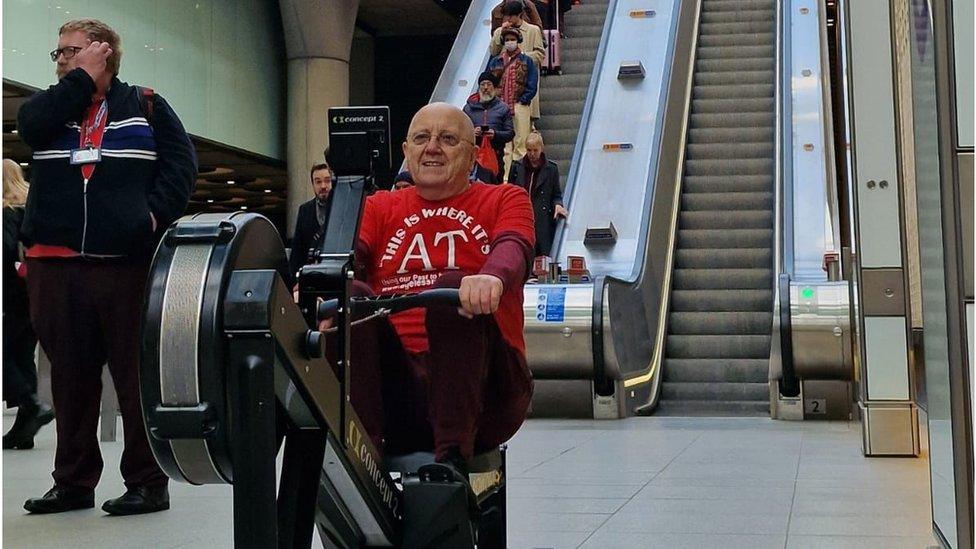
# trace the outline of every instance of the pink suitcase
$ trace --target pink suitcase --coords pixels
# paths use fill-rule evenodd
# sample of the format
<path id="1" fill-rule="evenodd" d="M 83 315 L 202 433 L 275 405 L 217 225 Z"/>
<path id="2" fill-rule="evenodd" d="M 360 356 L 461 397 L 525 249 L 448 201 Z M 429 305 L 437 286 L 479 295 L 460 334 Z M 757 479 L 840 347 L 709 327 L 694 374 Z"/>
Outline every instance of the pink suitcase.
<path id="1" fill-rule="evenodd" d="M 543 59 L 542 73 L 546 74 L 561 74 L 560 41 L 560 34 L 558 30 L 543 30 L 544 38 L 547 44 L 546 53 Z"/>

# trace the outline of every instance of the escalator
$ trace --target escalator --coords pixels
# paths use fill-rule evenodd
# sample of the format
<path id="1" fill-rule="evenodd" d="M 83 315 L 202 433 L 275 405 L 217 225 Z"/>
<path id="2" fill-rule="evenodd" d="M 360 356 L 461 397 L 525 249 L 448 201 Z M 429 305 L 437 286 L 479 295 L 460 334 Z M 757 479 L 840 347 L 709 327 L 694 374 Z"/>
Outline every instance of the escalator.
<path id="1" fill-rule="evenodd" d="M 547 158 L 556 163 L 559 169 L 561 187 L 565 187 L 581 123 L 584 106 L 607 13 L 609 0 L 591 0 L 577 6 L 566 14 L 564 31 L 566 36 L 560 42 L 562 74 L 542 78 L 540 109 L 541 118 L 535 125 L 544 134 Z"/>
<path id="2" fill-rule="evenodd" d="M 592 0 L 567 13 L 562 75 L 542 80 L 540 129 L 546 137 L 548 157 L 560 164 L 570 218 L 557 226 L 551 256 L 562 268 L 585 261 L 585 276 L 564 273 L 524 287 L 526 357 L 535 381 L 532 414 L 537 417 L 621 418 L 631 415 L 765 415 L 802 420 L 807 399 L 839 403 L 850 378 L 846 283 L 821 271 L 821 262 L 836 249 L 838 218 L 831 131 L 823 11 L 800 0 L 669 0 L 648 5 L 644 0 Z M 472 2 L 431 99 L 463 106 L 487 60 L 491 0 Z M 837 381 L 840 392 L 825 392 L 823 380 Z"/>
<path id="3" fill-rule="evenodd" d="M 687 138 L 661 393 L 657 413 L 665 415 L 769 415 L 768 367 L 773 305 L 773 241 L 775 37 L 776 17 L 774 0 L 704 0 L 702 5 Z"/>
<path id="4" fill-rule="evenodd" d="M 545 137 L 547 158 L 559 165 L 561 186 L 565 187 L 582 121 L 583 114 L 610 0 L 593 0 L 573 7 L 565 16 L 565 37 L 560 41 L 562 74 L 540 77 L 540 118 L 535 125 Z M 431 96 L 430 102 L 446 102 L 462 108 L 470 95 L 478 89 L 475 79 L 487 64 L 490 38 L 489 26 L 491 10 L 498 2 L 491 0 L 478 0 L 471 3 L 440 77 Z"/>

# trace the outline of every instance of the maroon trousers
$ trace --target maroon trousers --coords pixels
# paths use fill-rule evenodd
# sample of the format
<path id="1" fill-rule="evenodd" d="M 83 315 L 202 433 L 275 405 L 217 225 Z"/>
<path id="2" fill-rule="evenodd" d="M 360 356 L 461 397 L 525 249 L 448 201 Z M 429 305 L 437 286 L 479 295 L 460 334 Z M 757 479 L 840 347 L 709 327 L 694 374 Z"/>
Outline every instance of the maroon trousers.
<path id="1" fill-rule="evenodd" d="M 93 488 L 97 485 L 103 466 L 97 437 L 102 387 L 101 377 L 102 367 L 107 362 L 120 404 L 124 432 L 124 449 L 121 459 L 121 472 L 127 488 L 166 485 L 167 477 L 158 466 L 150 450 L 141 412 L 138 371 L 143 301 L 149 262 L 116 259 L 90 260 L 75 258 L 52 258 L 48 259 L 28 259 L 28 287 L 31 319 L 41 345 L 51 362 L 52 392 L 56 416 L 57 446 L 53 475 L 56 485 Z"/>
<path id="2" fill-rule="evenodd" d="M 449 447 L 457 446 L 465 457 L 494 448 L 511 438 L 525 420 L 532 394 L 532 378 L 523 356 L 505 342 L 494 319 L 489 314 L 467 319 L 459 315 L 455 306 L 429 307 L 425 315 L 430 351 L 419 355 L 407 354 L 390 322 L 383 320 L 373 321 L 352 327 L 352 345 L 351 400 L 371 437 L 386 454 L 402 454 L 421 451 L 433 451 L 437 457 L 443 457 Z M 458 287 L 463 273 L 441 275 L 436 287 Z M 360 294 L 369 294 L 368 286 L 357 285 Z"/>

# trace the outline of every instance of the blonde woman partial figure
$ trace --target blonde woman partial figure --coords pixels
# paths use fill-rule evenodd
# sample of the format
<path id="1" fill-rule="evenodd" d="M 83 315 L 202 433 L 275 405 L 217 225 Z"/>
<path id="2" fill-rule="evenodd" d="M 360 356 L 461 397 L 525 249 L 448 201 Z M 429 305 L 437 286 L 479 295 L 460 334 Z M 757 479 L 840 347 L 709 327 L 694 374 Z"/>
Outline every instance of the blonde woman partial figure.
<path id="1" fill-rule="evenodd" d="M 41 427 L 54 419 L 53 409 L 37 400 L 37 378 L 34 354 L 37 340 L 30 323 L 27 290 L 20 263 L 23 259 L 20 233 L 29 187 L 18 164 L 10 159 L 3 159 L 3 275 L 3 388 L 3 398 L 8 408 L 17 408 L 17 415 L 12 427 L 2 438 L 2 449 L 31 449 L 34 445 L 34 437 Z"/>

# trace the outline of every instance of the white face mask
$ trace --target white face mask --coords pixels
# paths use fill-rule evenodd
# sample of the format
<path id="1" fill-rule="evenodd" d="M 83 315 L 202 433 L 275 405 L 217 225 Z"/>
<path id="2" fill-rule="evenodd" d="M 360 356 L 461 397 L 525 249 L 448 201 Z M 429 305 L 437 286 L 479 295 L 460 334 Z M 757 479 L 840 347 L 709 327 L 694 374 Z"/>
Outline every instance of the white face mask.
<path id="1" fill-rule="evenodd" d="M 514 51 L 518 48 L 518 44 L 517 41 L 506 41 L 505 44 L 505 49 L 508 51 Z"/>

